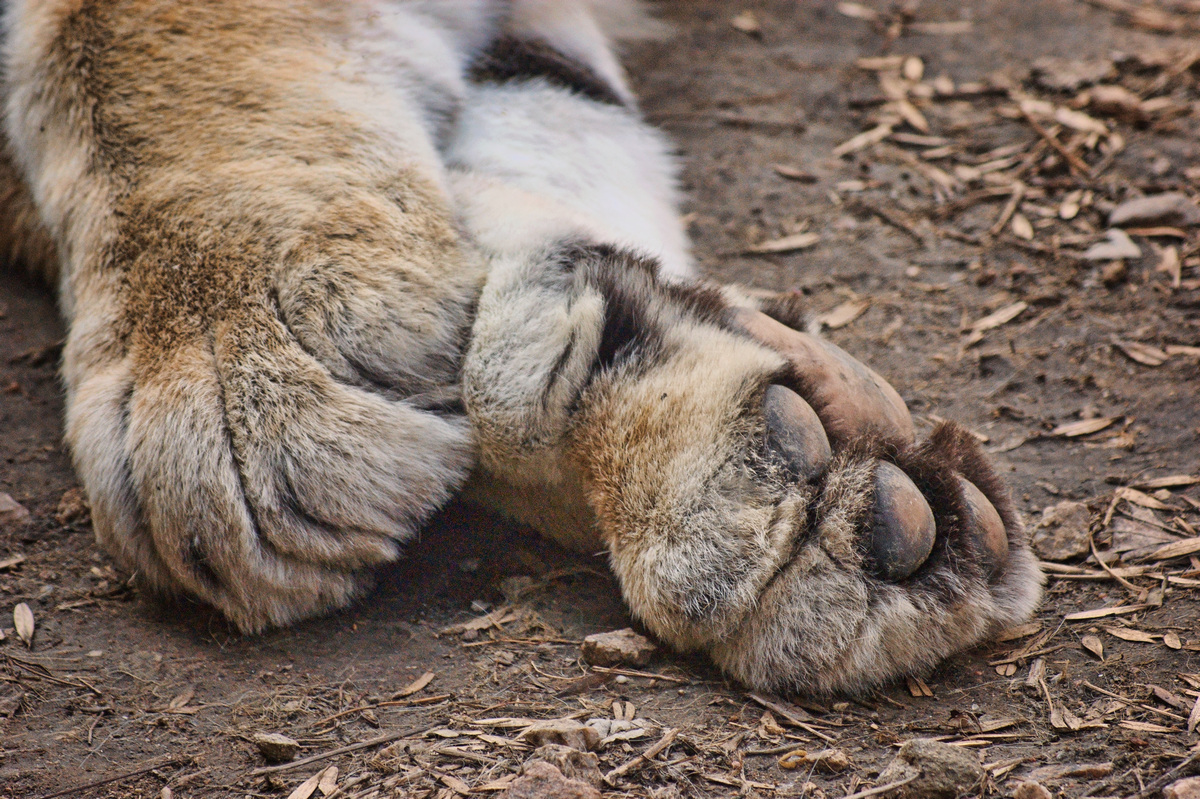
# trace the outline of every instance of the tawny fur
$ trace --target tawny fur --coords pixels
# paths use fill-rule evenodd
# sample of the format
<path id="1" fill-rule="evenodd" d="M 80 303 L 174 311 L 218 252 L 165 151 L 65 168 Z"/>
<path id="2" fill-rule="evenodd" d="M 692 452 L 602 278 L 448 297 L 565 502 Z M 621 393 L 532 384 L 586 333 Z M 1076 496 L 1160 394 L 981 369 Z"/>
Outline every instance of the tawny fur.
<path id="1" fill-rule="evenodd" d="M 282 624 L 344 604 L 480 463 L 468 491 L 573 547 L 606 547 L 630 609 L 650 630 L 678 649 L 705 649 L 726 672 L 754 687 L 854 691 L 923 668 L 1033 610 L 1040 578 L 1001 487 L 966 434 L 947 428 L 921 446 L 885 448 L 871 441 L 847 447 L 815 483 L 796 481 L 766 447 L 761 402 L 766 387 L 789 373 L 784 359 L 733 325 L 733 306 L 757 307 L 793 326 L 803 323 L 798 302 L 694 283 L 667 142 L 642 122 L 601 23 L 628 24 L 627 3 L 530 0 L 294 0 L 254 3 L 151 0 L 27 0 L 11 3 L 6 19 L 5 130 L 13 163 L 0 163 L 0 201 L 14 210 L 0 236 L 10 253 L 58 277 L 61 308 L 71 328 L 64 356 L 68 441 L 91 501 L 98 539 L 152 589 L 190 594 L 214 605 L 245 631 Z M 894 585 L 870 577 L 862 550 L 880 458 L 895 462 L 915 479 L 934 509 L 940 534 L 934 554 L 913 578 Z M 500 35 L 551 46 L 609 89 L 610 103 L 538 77 L 472 85 L 470 69 Z M 976 483 L 1000 510 L 1011 537 L 1008 567 L 990 578 L 978 567 L 957 475 Z"/>

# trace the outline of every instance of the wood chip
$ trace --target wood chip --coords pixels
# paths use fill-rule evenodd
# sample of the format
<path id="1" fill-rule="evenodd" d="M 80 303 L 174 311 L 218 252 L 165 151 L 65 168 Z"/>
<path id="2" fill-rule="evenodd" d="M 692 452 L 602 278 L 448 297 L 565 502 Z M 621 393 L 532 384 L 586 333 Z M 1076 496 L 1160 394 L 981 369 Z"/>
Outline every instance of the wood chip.
<path id="1" fill-rule="evenodd" d="M 924 681 L 917 677 L 911 676 L 907 678 L 907 686 L 911 696 L 916 697 L 933 697 L 934 693 L 931 689 Z"/>
<path id="2" fill-rule="evenodd" d="M 393 699 L 407 697 L 420 691 L 429 685 L 435 677 L 435 673 L 431 672 L 427 672 L 393 695 Z"/>
<path id="3" fill-rule="evenodd" d="M 730 21 L 730 25 L 736 30 L 749 35 L 756 35 L 761 33 L 761 24 L 755 14 L 751 11 L 747 10 L 740 13 L 733 17 Z"/>
<path id="4" fill-rule="evenodd" d="M 1133 731 L 1149 733 L 1169 733 L 1176 732 L 1175 728 L 1170 728 L 1160 725 L 1147 722 L 1134 721 L 1130 720 L 1124 720 L 1119 722 L 1119 726 Z"/>
<path id="5" fill-rule="evenodd" d="M 1186 475 L 1180 474 L 1151 479 L 1147 481 L 1135 483 L 1136 487 L 1144 489 L 1155 489 L 1183 487 L 1200 484 L 1200 475 Z"/>
<path id="6" fill-rule="evenodd" d="M 860 150 L 884 140 L 893 132 L 896 122 L 886 122 L 853 137 L 834 148 L 832 152 L 836 158 Z"/>
<path id="7" fill-rule="evenodd" d="M 309 799 L 316 791 L 322 775 L 325 774 L 324 770 L 313 775 L 299 785 L 288 795 L 287 799 Z"/>
<path id="8" fill-rule="evenodd" d="M 1178 635 L 1173 632 L 1169 632 L 1163 635 L 1163 642 L 1169 649 L 1178 650 L 1182 649 L 1183 644 Z"/>
<path id="9" fill-rule="evenodd" d="M 1117 421 L 1121 417 L 1100 417 L 1060 425 L 1051 430 L 1050 435 L 1070 438 L 1093 434 L 1107 428 Z"/>
<path id="10" fill-rule="evenodd" d="M 778 253 L 783 253 L 796 251 L 809 248 L 820 241 L 820 234 L 813 232 L 805 232 L 768 241 L 758 244 L 746 249 L 745 252 L 753 254 Z"/>
<path id="11" fill-rule="evenodd" d="M 25 555 L 19 554 L 7 558 L 0 560 L 0 571 L 4 571 L 14 567 L 26 561 Z"/>
<path id="12" fill-rule="evenodd" d="M 1190 733 L 1194 732 L 1200 722 L 1200 696 L 1197 696 L 1187 720 L 1187 731 Z"/>
<path id="13" fill-rule="evenodd" d="M 1004 307 L 978 320 L 971 325 L 972 330 L 982 332 L 1001 326 L 1015 319 L 1028 308 L 1028 303 L 1020 301 Z"/>
<path id="14" fill-rule="evenodd" d="M 851 300 L 843 303 L 827 313 L 817 317 L 817 321 L 824 326 L 833 329 L 838 329 L 846 326 L 858 318 L 870 307 L 871 303 L 869 299 Z"/>
<path id="15" fill-rule="evenodd" d="M 27 647 L 31 647 L 35 629 L 35 621 L 32 611 L 26 603 L 22 602 L 17 605 L 14 609 L 13 614 L 14 623 L 17 634 Z"/>
<path id="16" fill-rule="evenodd" d="M 1086 635 L 1081 638 L 1081 645 L 1084 649 L 1092 654 L 1098 659 L 1103 661 L 1104 657 L 1103 649 L 1103 645 L 1100 639 L 1093 635 Z"/>
<path id="17" fill-rule="evenodd" d="M 1020 213 L 1015 213 L 1010 224 L 1013 232 L 1017 237 L 1027 241 L 1032 241 L 1035 235 L 1033 227 L 1029 219 Z"/>
<path id="18" fill-rule="evenodd" d="M 1165 560 L 1194 554 L 1200 551 L 1200 536 L 1166 544 L 1148 554 L 1147 559 L 1152 560 Z"/>
<path id="19" fill-rule="evenodd" d="M 1157 367 L 1169 360 L 1170 356 L 1161 349 L 1137 342 L 1119 341 L 1114 344 L 1130 359 L 1147 366 Z"/>

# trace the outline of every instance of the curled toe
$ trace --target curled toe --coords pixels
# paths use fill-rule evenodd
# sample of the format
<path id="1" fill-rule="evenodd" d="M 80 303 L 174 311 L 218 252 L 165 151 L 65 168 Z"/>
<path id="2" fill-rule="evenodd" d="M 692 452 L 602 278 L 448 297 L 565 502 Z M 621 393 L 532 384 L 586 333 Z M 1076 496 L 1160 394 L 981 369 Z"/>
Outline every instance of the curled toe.
<path id="1" fill-rule="evenodd" d="M 973 542 L 981 565 L 990 579 L 1001 571 L 1007 563 L 1009 548 L 1007 535 L 1004 524 L 997 510 L 982 492 L 972 483 L 959 477 L 960 484 L 970 517 L 965 519 L 967 534 Z"/>
<path id="2" fill-rule="evenodd" d="M 875 504 L 874 521 L 866 542 L 870 562 L 877 577 L 891 581 L 902 580 L 912 575 L 927 559 L 932 551 L 936 535 L 936 525 L 932 510 L 916 485 L 901 469 L 891 463 L 883 462 L 878 465 L 875 478 Z"/>
<path id="3" fill-rule="evenodd" d="M 825 469 L 832 457 L 830 442 L 816 413 L 809 404 L 793 391 L 781 385 L 770 385 L 764 393 L 763 412 L 767 428 L 767 445 L 784 458 L 790 470 L 803 480 L 811 480 Z"/>

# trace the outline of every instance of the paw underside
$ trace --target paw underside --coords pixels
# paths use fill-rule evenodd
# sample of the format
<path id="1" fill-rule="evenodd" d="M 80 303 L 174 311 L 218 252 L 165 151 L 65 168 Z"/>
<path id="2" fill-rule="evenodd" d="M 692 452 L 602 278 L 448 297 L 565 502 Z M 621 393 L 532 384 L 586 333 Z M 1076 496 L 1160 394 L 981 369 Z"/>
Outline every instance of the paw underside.
<path id="1" fill-rule="evenodd" d="M 833 345 L 802 332 L 802 311 L 793 298 L 756 298 L 731 287 L 665 285 L 654 276 L 654 263 L 612 247 L 567 242 L 517 267 L 494 266 L 465 363 L 464 392 L 484 467 L 512 485 L 537 480 L 582 486 L 626 599 L 645 627 L 676 648 L 705 650 L 730 675 L 754 687 L 815 692 L 857 691 L 907 673 L 918 672 L 1032 612 L 1040 594 L 1041 578 L 1007 494 L 970 434 L 946 423 L 918 444 L 904 402 L 882 378 Z M 521 392 L 496 392 L 507 380 Z"/>

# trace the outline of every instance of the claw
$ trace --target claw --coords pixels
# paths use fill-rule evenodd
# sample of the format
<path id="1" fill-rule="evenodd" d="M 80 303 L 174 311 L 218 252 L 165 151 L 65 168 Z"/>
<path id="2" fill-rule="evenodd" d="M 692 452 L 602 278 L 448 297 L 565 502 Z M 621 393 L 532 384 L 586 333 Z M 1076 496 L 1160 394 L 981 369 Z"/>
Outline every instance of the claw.
<path id="1" fill-rule="evenodd" d="M 770 385 L 764 394 L 763 411 L 768 431 L 768 445 L 783 456 L 790 468 L 802 479 L 806 481 L 813 479 L 826 467 L 832 457 L 831 447 L 820 420 L 812 407 L 793 391 L 781 385 Z"/>
<path id="2" fill-rule="evenodd" d="M 796 331 L 757 311 L 743 310 L 737 314 L 738 324 L 750 335 L 787 358 L 798 383 L 799 392 L 814 409 L 831 440 L 837 444 L 865 435 L 873 435 L 902 444 L 910 443 L 916 438 L 912 419 L 901 397 L 882 377 L 835 345 L 814 336 Z"/>
<path id="3" fill-rule="evenodd" d="M 911 576 L 928 558 L 935 542 L 936 526 L 932 510 L 914 483 L 901 469 L 891 463 L 883 462 L 878 465 L 875 478 L 876 498 L 874 524 L 869 536 L 868 548 L 877 576 L 888 581 L 899 581 Z"/>
<path id="4" fill-rule="evenodd" d="M 959 478 L 965 500 L 971 517 L 968 521 L 970 533 L 974 540 L 982 564 L 986 570 L 989 578 L 993 577 L 1007 564 L 1008 552 L 1008 539 L 1004 524 L 997 510 L 982 492 L 973 484 L 963 478 Z"/>

